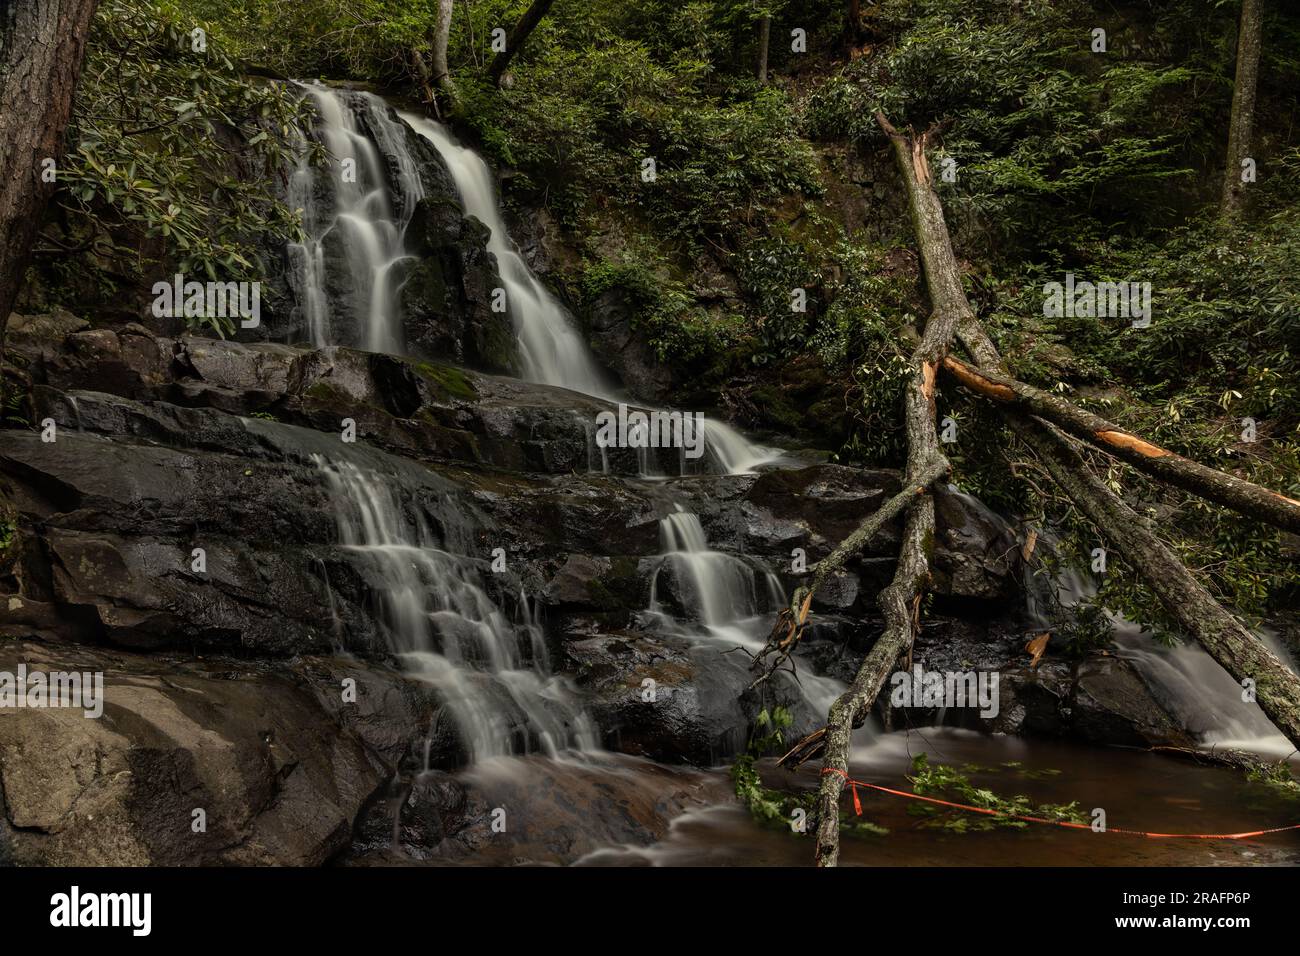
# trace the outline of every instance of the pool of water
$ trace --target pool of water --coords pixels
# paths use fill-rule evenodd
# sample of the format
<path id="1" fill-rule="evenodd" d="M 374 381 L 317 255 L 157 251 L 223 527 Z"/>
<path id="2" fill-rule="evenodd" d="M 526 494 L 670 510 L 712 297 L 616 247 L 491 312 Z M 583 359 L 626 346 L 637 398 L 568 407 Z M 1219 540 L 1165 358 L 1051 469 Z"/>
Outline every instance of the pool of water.
<path id="1" fill-rule="evenodd" d="M 972 782 L 1002 795 L 1024 794 L 1036 803 L 1078 802 L 1088 816 L 1094 807 L 1105 808 L 1109 827 L 1177 833 L 1232 833 L 1300 823 L 1300 802 L 1245 778 L 1239 771 L 1159 754 L 1131 750 L 1096 748 L 938 728 L 885 734 L 855 747 L 850 765 L 854 778 L 909 791 L 905 777 L 914 755 L 925 752 L 932 763 L 979 766 L 969 774 Z M 1031 824 L 1024 828 L 958 834 L 929 826 L 908 812 L 909 800 L 862 789 L 864 816 L 890 831 L 884 836 L 843 838 L 840 865 L 897 866 L 1041 866 L 1300 865 L 1300 830 L 1243 840 L 1157 839 Z M 812 863 L 812 836 L 757 824 L 735 801 L 724 800 L 691 808 L 672 819 L 664 836 L 650 846 L 605 846 L 573 861 L 584 865 L 799 866 Z M 765 761 L 762 768 L 765 783 L 777 788 L 810 789 L 816 786 L 820 765 L 815 761 L 791 773 Z"/>

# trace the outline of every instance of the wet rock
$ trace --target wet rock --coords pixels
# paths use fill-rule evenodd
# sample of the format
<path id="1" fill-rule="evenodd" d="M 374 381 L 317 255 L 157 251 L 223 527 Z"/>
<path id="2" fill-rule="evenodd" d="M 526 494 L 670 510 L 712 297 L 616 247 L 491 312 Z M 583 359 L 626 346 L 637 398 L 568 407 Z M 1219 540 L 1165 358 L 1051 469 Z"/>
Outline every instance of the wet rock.
<path id="1" fill-rule="evenodd" d="M 998 675 L 997 714 L 982 716 L 978 707 L 949 708 L 945 711 L 920 706 L 894 707 L 890 698 L 891 681 L 887 680 L 877 705 L 888 727 L 927 726 L 935 723 L 1001 733 L 1067 738 L 1088 743 L 1143 747 L 1163 745 L 1193 746 L 1193 736 L 1160 704 L 1131 662 L 1099 650 L 1076 658 L 1048 653 L 1034 669 L 1024 646 L 1027 637 L 996 622 L 939 618 L 919 636 L 911 659 L 925 671 Z"/>
<path id="2" fill-rule="evenodd" d="M 6 341 L 8 346 L 37 347 L 47 346 L 56 349 L 61 349 L 66 336 L 86 330 L 90 323 L 66 310 L 57 308 L 48 313 L 25 315 L 14 313 L 10 315 L 6 330 Z"/>
<path id="3" fill-rule="evenodd" d="M 508 313 L 493 311 L 493 290 L 503 287 L 494 256 L 486 250 L 489 230 L 474 218 L 461 218 L 458 206 L 441 197 L 426 197 L 418 202 L 408 233 L 411 249 L 420 258 L 408 274 L 399 298 L 408 348 L 417 355 L 495 372 L 510 373 L 516 365 L 514 332 Z"/>
<path id="4" fill-rule="evenodd" d="M 102 718 L 87 718 L 81 709 L 0 709 L 0 779 L 3 783 L 9 857 L 23 865 L 321 865 L 349 844 L 354 819 L 384 779 L 384 769 L 354 735 L 335 725 L 290 675 L 223 664 L 161 660 L 89 649 L 6 642 L 0 646 L 0 669 L 13 674 L 22 663 L 32 670 L 102 672 L 105 703 Z"/>
<path id="5" fill-rule="evenodd" d="M 748 656 L 719 642 L 645 631 L 597 632 L 576 622 L 563 647 L 580 685 L 590 696 L 589 710 L 604 734 L 605 747 L 654 760 L 715 766 L 745 749 L 753 723 L 761 710 L 786 707 L 795 720 L 788 732 L 792 740 L 824 724 L 824 713 L 815 713 L 788 675 L 779 675 L 763 690 L 748 690 L 755 676 Z"/>
<path id="6" fill-rule="evenodd" d="M 976 499 L 945 485 L 935 489 L 936 531 L 936 556 L 933 571 L 937 593 L 959 598 L 990 600 L 1011 597 L 1018 589 L 1020 579 L 1017 534 L 1011 525 Z"/>
<path id="7" fill-rule="evenodd" d="M 362 838 L 342 862 L 351 865 L 397 865 L 414 862 L 472 865 L 556 865 L 583 861 L 605 849 L 649 846 L 665 836 L 672 820 L 689 809 L 724 801 L 729 797 L 725 776 L 657 765 L 630 758 L 606 754 L 555 762 L 524 757 L 488 763 L 453 776 L 442 773 L 421 774 L 404 785 L 397 794 L 373 806 L 362 828 Z"/>
<path id="8" fill-rule="evenodd" d="M 614 371 L 632 395 L 649 402 L 662 402 L 670 397 L 674 384 L 671 369 L 658 361 L 657 356 L 636 325 L 638 303 L 629 291 L 618 285 L 604 291 L 586 304 L 583 314 L 593 352 L 602 365 Z"/>

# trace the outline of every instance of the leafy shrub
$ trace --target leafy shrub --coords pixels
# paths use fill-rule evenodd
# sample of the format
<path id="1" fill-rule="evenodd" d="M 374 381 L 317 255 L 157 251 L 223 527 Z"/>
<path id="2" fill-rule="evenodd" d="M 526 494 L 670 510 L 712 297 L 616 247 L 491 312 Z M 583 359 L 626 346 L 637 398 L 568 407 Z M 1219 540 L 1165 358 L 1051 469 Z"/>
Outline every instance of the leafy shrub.
<path id="1" fill-rule="evenodd" d="M 209 41 L 205 51 L 194 51 L 189 26 L 146 0 L 109 0 L 100 4 L 74 109 L 67 169 L 61 171 L 58 201 L 77 219 L 95 229 L 97 250 L 112 256 L 139 257 L 136 248 L 104 248 L 114 230 L 126 226 L 163 241 L 181 271 L 226 280 L 255 279 L 264 274 L 257 249 L 269 241 L 281 242 L 297 233 L 299 217 L 276 197 L 274 183 L 290 158 L 302 118 L 299 98 L 283 85 L 254 82 L 242 76 L 218 44 Z"/>

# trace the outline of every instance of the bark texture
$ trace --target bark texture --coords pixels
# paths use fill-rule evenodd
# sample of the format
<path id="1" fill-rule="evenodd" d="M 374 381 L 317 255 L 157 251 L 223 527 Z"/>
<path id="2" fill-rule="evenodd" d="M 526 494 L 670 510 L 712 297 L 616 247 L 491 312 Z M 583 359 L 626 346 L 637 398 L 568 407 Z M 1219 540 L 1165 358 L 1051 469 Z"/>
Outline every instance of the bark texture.
<path id="1" fill-rule="evenodd" d="M 839 850 L 839 802 L 848 773 L 848 754 L 852 729 L 868 713 L 898 658 L 910 648 L 917 630 L 920 603 L 930 580 L 929 560 L 934 538 L 934 503 L 929 491 L 914 495 L 907 514 L 895 575 L 877 599 L 886 626 L 859 668 L 849 689 L 831 705 L 824 737 L 823 767 L 818 796 L 818 824 L 815 853 L 817 866 L 837 866 Z M 936 236 L 935 242 L 922 243 L 921 258 L 933 306 L 921 341 L 911 356 L 914 370 L 904 395 L 904 414 L 908 444 L 906 486 L 926 488 L 935 477 L 947 473 L 950 466 L 940 450 L 935 422 L 934 388 L 937 370 L 947 352 L 962 315 L 971 311 L 961 291 L 960 275 L 943 220 L 941 207 L 932 187 L 925 152 L 927 134 L 907 138 L 896 131 L 881 113 L 876 120 L 887 134 L 908 193 L 910 214 L 918 236 Z"/>
<path id="2" fill-rule="evenodd" d="M 454 0 L 439 0 L 432 47 L 430 72 L 432 85 L 444 94 L 453 105 L 456 100 L 456 92 L 449 70 L 447 54 L 451 22 L 454 10 Z"/>
<path id="3" fill-rule="evenodd" d="M 944 369 L 965 387 L 992 401 L 1033 414 L 1148 474 L 1206 499 L 1285 530 L 1300 532 L 1300 502 L 1244 480 L 1178 455 L 1128 432 L 1116 425 L 1055 395 L 997 373 L 975 368 L 949 355 L 944 361 Z"/>
<path id="4" fill-rule="evenodd" d="M 65 131 L 71 114 L 73 97 L 83 64 L 85 44 L 98 0 L 6 0 L 0 13 L 0 339 L 22 283 L 43 210 L 57 183 L 44 183 L 42 162 L 48 158 L 61 162 Z"/>
<path id="5" fill-rule="evenodd" d="M 1239 214 L 1244 203 L 1244 184 L 1241 180 L 1241 162 L 1250 156 L 1253 134 L 1256 96 L 1262 40 L 1263 0 L 1243 0 L 1239 23 L 1235 78 L 1229 126 L 1229 140 L 1220 210 L 1224 217 L 1233 218 Z"/>
<path id="6" fill-rule="evenodd" d="M 529 36 L 547 13 L 555 0 L 534 0 L 508 35 L 506 48 L 497 54 L 490 65 L 489 73 L 493 80 L 499 83 L 511 60 L 523 46 Z"/>
<path id="7" fill-rule="evenodd" d="M 768 64 L 770 41 L 771 17 L 765 16 L 760 19 L 759 30 L 759 44 L 757 74 L 757 79 L 760 84 L 766 84 L 767 80 Z"/>

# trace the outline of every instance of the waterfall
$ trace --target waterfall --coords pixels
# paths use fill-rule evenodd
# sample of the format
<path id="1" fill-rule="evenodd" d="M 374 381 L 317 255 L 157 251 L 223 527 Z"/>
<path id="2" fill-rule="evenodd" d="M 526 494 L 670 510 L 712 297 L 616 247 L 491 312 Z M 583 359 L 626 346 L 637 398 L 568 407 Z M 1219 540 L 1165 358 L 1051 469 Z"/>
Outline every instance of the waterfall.
<path id="1" fill-rule="evenodd" d="M 1175 721 L 1198 737 L 1202 744 L 1284 755 L 1295 750 L 1256 704 L 1242 701 L 1242 687 L 1198 644 L 1188 642 L 1166 647 L 1121 614 L 1106 610 L 1105 615 L 1111 627 L 1117 656 L 1132 663 L 1159 703 L 1174 717 Z M 1026 580 L 1029 618 L 1036 628 L 1047 630 L 1055 627 L 1053 607 L 1068 611 L 1097 593 L 1096 582 L 1072 568 L 1063 568 L 1054 581 Z M 1293 670 L 1294 662 L 1271 633 L 1263 632 L 1260 637 Z M 1054 544 L 1050 536 L 1040 537 L 1040 547 L 1051 549 Z"/>
<path id="2" fill-rule="evenodd" d="M 436 149 L 451 173 L 465 213 L 489 228 L 488 250 L 494 255 L 513 317 L 523 375 L 532 382 L 566 388 L 610 402 L 625 400 L 593 356 L 571 315 L 533 274 L 511 241 L 500 211 L 493 172 L 479 155 L 456 142 L 441 125 L 412 114 L 393 114 L 380 97 L 300 83 L 318 118 L 309 136 L 325 148 L 329 160 L 324 168 L 310 164 L 307 149 L 289 181 L 289 205 L 303 210 L 304 241 L 288 246 L 289 277 L 301 326 L 313 346 L 350 345 L 381 353 L 402 354 L 405 344 L 397 296 L 405 274 L 404 233 L 424 189 L 403 120 Z M 436 522 L 401 496 L 402 482 L 332 454 L 314 459 L 331 492 L 341 546 L 353 556 L 373 597 L 375 623 L 410 675 L 435 687 L 473 763 L 500 756 L 596 749 L 597 733 L 569 683 L 551 672 L 542 629 L 528 597 L 521 592 L 508 615 L 476 562 L 466 555 L 473 545 L 467 534 L 461 544 L 445 540 L 455 516 L 440 514 Z M 703 631 L 691 635 L 730 647 L 758 645 L 768 626 L 759 611 L 759 580 L 754 569 L 736 557 L 709 550 L 698 518 L 678 509 L 662 530 L 667 562 L 675 568 Z M 704 467 L 723 474 L 749 473 L 781 453 L 751 443 L 725 423 L 703 421 L 704 459 L 692 462 L 684 454 L 642 455 L 642 473 L 657 476 L 669 464 L 677 475 Z M 823 713 L 840 684 L 804 673 L 801 693 Z M 761 584 L 768 608 L 784 601 L 779 580 L 764 571 Z M 590 467 L 608 471 L 609 455 L 603 448 L 591 455 Z M 732 655 L 734 668 L 746 669 L 742 655 Z"/>
<path id="3" fill-rule="evenodd" d="M 699 517 L 676 506 L 676 510 L 658 522 L 664 561 L 652 577 L 649 615 L 671 631 L 718 644 L 729 650 L 740 647 L 752 654 L 763 647 L 771 627 L 771 616 L 762 612 L 758 591 L 760 577 L 768 612 L 784 606 L 788 600 L 778 578 L 769 570 L 758 571 L 736 556 L 710 549 Z M 833 701 L 847 688 L 842 682 L 814 674 L 806 668 L 800 670 L 797 691 L 814 713 L 823 719 Z M 702 630 L 675 619 L 660 597 L 661 576 L 666 567 L 673 576 L 674 594 L 686 617 L 698 622 Z M 748 674 L 748 657 L 736 655 L 738 665 Z M 779 674 L 776 679 L 786 679 L 789 675 Z"/>
<path id="4" fill-rule="evenodd" d="M 433 686 L 451 714 L 472 761 L 499 756 L 540 752 L 552 757 L 567 749 L 596 749 L 597 733 L 565 680 L 551 673 L 542 629 L 525 594 L 520 593 L 516 620 L 511 621 L 489 594 L 477 565 L 439 540 L 422 514 L 408 518 L 392 488 L 395 482 L 347 461 L 332 461 L 318 455 L 313 458 L 331 488 L 341 544 L 374 573 L 370 583 L 380 605 L 376 612 L 392 651 L 401 657 L 410 675 Z"/>
<path id="5" fill-rule="evenodd" d="M 694 617 L 714 636 L 728 640 L 754 650 L 762 646 L 762 639 L 741 623 L 757 619 L 759 614 L 755 583 L 755 571 L 741 559 L 725 553 L 710 550 L 698 516 L 679 510 L 660 520 L 660 535 L 665 561 L 676 579 L 678 597 L 690 615 Z M 658 598 L 659 574 L 652 581 L 651 610 L 664 613 Z"/>
<path id="6" fill-rule="evenodd" d="M 511 243 L 497 201 L 493 173 L 479 154 L 457 142 L 442 125 L 414 114 L 402 113 L 401 117 L 436 148 L 451 172 L 466 214 L 476 217 L 491 230 L 487 249 L 494 254 L 516 322 L 519 350 L 526 378 L 537 383 L 559 385 L 590 395 L 607 398 L 612 392 L 611 386 L 579 335 L 563 307 L 532 272 Z"/>
<path id="7" fill-rule="evenodd" d="M 299 317 L 313 347 L 350 343 L 370 351 L 400 354 L 405 343 L 396 299 L 403 276 L 401 266 L 409 260 L 403 249 L 403 237 L 415 204 L 423 193 L 417 166 L 403 142 L 406 135 L 381 98 L 368 94 L 334 90 L 319 84 L 299 84 L 314 105 L 318 120 L 312 134 L 327 150 L 325 168 L 312 166 L 307 148 L 288 182 L 288 205 L 303 210 L 304 241 L 288 245 L 289 281 L 295 295 Z M 346 283 L 330 282 L 330 267 L 346 272 Z"/>
<path id="8" fill-rule="evenodd" d="M 478 154 L 456 141 L 443 125 L 414 114 L 401 112 L 402 118 L 435 147 L 453 176 L 465 213 L 478 219 L 491 230 L 488 248 L 495 255 L 514 319 L 519 351 L 526 379 L 537 383 L 558 386 L 610 401 L 623 401 L 595 360 L 568 312 L 529 268 L 511 242 L 499 206 L 492 170 Z M 704 422 L 705 453 L 716 470 L 726 474 L 746 474 L 779 457 L 779 451 L 749 443 L 736 429 L 710 418 Z M 642 469 L 646 475 L 656 475 L 656 468 L 648 464 Z"/>

